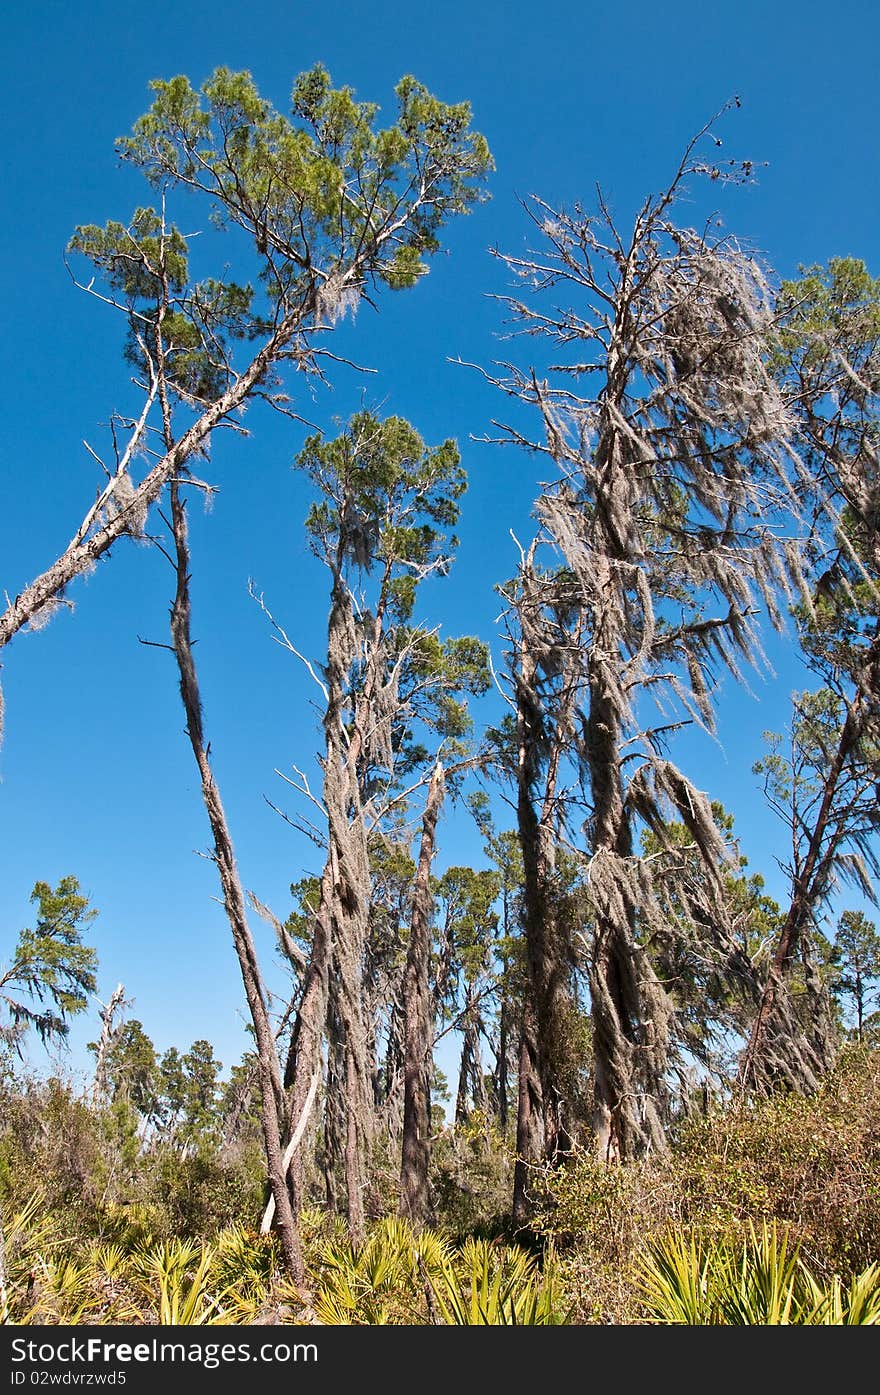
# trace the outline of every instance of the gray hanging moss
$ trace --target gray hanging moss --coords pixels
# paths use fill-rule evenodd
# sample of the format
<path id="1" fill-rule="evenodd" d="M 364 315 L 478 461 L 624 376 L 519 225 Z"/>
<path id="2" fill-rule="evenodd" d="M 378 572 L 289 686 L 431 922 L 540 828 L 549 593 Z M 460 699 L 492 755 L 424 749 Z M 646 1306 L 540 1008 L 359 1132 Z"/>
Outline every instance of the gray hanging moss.
<path id="1" fill-rule="evenodd" d="M 540 434 L 499 422 L 500 441 L 525 446 L 555 466 L 534 507 L 539 533 L 506 595 L 510 605 L 511 665 L 521 714 L 521 770 L 531 762 L 533 786 L 563 762 L 579 770 L 578 800 L 559 774 L 550 837 L 567 838 L 580 853 L 589 911 L 584 927 L 594 1040 L 594 1144 L 605 1157 L 624 1157 L 665 1147 L 674 1007 L 646 947 L 671 935 L 704 936 L 720 966 L 742 962 L 726 918 L 723 875 L 730 857 L 706 796 L 667 756 L 666 747 L 679 726 L 693 720 L 713 732 L 719 675 L 762 666 L 759 617 L 781 627 L 785 605 L 804 584 L 795 566 L 799 469 L 793 420 L 769 362 L 775 301 L 760 261 L 711 220 L 700 230 L 676 225 L 670 217 L 693 175 L 713 171 L 697 157 L 703 132 L 690 146 L 669 189 L 644 201 L 630 232 L 619 228 L 600 195 L 598 212 L 554 210 L 536 198 L 530 211 L 542 245 L 526 257 L 500 256 L 511 273 L 534 288 L 534 298 L 502 297 L 510 318 L 546 366 L 511 367 L 492 379 L 502 392 L 540 414 Z M 675 893 L 676 861 L 647 858 L 637 850 L 645 829 L 661 840 L 670 820 L 681 821 L 704 873 L 699 917 L 684 885 Z M 549 952 L 545 907 L 538 892 L 527 925 L 536 999 Z M 545 1092 L 560 1063 L 544 1059 L 538 1072 Z M 680 923 L 669 920 L 674 899 Z"/>

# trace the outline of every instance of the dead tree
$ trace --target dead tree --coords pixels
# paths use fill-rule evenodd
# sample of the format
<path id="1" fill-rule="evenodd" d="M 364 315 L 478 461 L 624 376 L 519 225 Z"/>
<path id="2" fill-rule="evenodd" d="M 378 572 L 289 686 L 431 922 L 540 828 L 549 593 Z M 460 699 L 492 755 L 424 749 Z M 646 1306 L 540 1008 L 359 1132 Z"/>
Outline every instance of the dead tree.
<path id="1" fill-rule="evenodd" d="M 107 1090 L 107 1055 L 118 1029 L 114 1020 L 116 1016 L 129 1002 L 124 997 L 124 985 L 119 983 L 106 1004 L 101 1007 L 99 1014 L 102 1025 L 96 1048 L 96 1060 L 92 1091 L 92 1101 L 96 1105 L 104 1100 Z"/>
<path id="2" fill-rule="evenodd" d="M 226 914 L 230 925 L 256 1041 L 261 1098 L 263 1141 L 278 1234 L 286 1268 L 297 1283 L 305 1281 L 305 1270 L 296 1219 L 291 1206 L 283 1141 L 287 1118 L 279 1061 L 267 996 L 247 918 L 245 900 L 227 819 L 209 761 L 209 746 L 204 737 L 202 706 L 191 640 L 190 561 L 184 505 L 177 481 L 171 485 L 171 514 L 175 553 L 177 584 L 171 615 L 172 646 L 178 668 L 181 694 L 187 721 L 186 730 L 201 779 L 202 795 L 214 841 L 213 859 L 218 871 Z"/>
<path id="3" fill-rule="evenodd" d="M 720 230 L 715 216 L 700 230 L 677 226 L 669 214 L 694 174 L 742 176 L 741 169 L 712 167 L 698 156 L 709 127 L 691 143 L 669 188 L 641 205 L 630 234 L 623 235 L 600 194 L 597 215 L 554 210 L 535 199 L 531 216 L 544 241 L 542 253 L 502 259 L 508 269 L 535 289 L 533 299 L 502 298 L 516 329 L 554 357 L 543 368 L 508 365 L 492 381 L 518 403 L 538 409 L 544 436 L 528 436 L 520 426 L 497 421 L 502 443 L 519 445 L 552 461 L 557 470 L 536 504 L 539 549 L 554 560 L 542 569 L 568 589 L 554 600 L 581 618 L 583 690 L 576 719 L 586 810 L 581 848 L 591 916 L 588 964 L 594 1044 L 596 1148 L 604 1158 L 664 1149 L 669 1003 L 643 946 L 665 920 L 649 862 L 638 853 L 638 833 L 647 827 L 662 839 L 670 816 L 684 822 L 717 893 L 718 918 L 723 923 L 722 879 L 726 852 L 707 799 L 666 756 L 667 740 L 684 720 L 713 726 L 715 672 L 761 661 L 756 616 L 766 609 L 775 624 L 782 624 L 781 597 L 788 594 L 788 567 L 774 530 L 797 513 L 792 474 L 792 422 L 767 360 L 774 306 L 767 279 L 756 259 Z M 515 679 L 537 706 L 533 671 L 523 664 Z M 651 699 L 660 707 L 656 726 L 648 721 Z"/>
<path id="4" fill-rule="evenodd" d="M 309 963 L 294 1028 L 287 1071 L 294 1109 L 305 1094 L 319 1062 L 325 1027 L 329 1019 L 338 1029 L 341 1053 L 341 1088 L 345 1103 L 345 1139 L 343 1147 L 349 1227 L 356 1236 L 363 1232 L 363 1169 L 370 1132 L 370 1106 L 365 1028 L 361 1000 L 362 962 L 369 922 L 370 884 L 367 826 L 363 810 L 359 772 L 364 753 L 365 722 L 372 721 L 372 704 L 381 675 L 381 614 L 376 617 L 368 671 L 358 705 L 361 721 L 350 724 L 350 675 L 356 644 L 353 598 L 345 576 L 351 556 L 352 538 L 343 524 L 326 559 L 331 566 L 332 585 L 325 680 L 323 783 L 322 801 L 327 820 L 327 857 L 320 881 L 320 900 L 316 911 Z M 340 521 L 351 501 L 341 502 Z M 335 1099 L 330 1110 L 339 1109 Z"/>

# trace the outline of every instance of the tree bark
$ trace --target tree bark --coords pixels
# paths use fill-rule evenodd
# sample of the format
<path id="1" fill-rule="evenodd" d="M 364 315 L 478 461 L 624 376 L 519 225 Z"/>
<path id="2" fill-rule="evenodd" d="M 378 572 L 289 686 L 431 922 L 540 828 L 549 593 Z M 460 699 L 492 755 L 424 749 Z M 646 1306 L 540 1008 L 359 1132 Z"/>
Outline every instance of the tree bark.
<path id="1" fill-rule="evenodd" d="M 810 837 L 805 858 L 794 883 L 792 898 L 781 930 L 740 1070 L 740 1084 L 745 1089 L 762 1088 L 772 1079 L 774 1068 L 769 1058 L 768 1044 L 774 1017 L 779 1015 L 781 997 L 784 993 L 796 952 L 815 905 L 817 886 L 824 882 L 828 866 L 837 849 L 837 840 L 826 846 L 834 798 L 847 761 L 857 745 L 861 729 L 861 695 L 859 691 L 848 706 L 837 749 L 826 774 L 821 802 Z M 780 1048 L 785 1053 L 784 1040 L 787 1033 L 790 1037 L 791 1069 L 797 1077 L 797 1046 L 789 1026 L 783 1022 L 773 1055 L 778 1056 Z M 803 1082 L 809 1089 L 812 1070 Z"/>
<path id="2" fill-rule="evenodd" d="M 468 997 L 462 1017 L 462 1043 L 460 1055 L 459 1076 L 455 1112 L 455 1125 L 459 1126 L 468 1122 L 472 1107 L 485 1115 L 487 1111 L 487 1098 L 482 1066 L 480 1043 L 480 1017 L 479 1002 L 473 991 L 473 985 L 468 986 Z"/>
<path id="3" fill-rule="evenodd" d="M 609 497 L 597 511 L 601 540 L 596 545 L 593 567 L 598 608 L 589 676 L 589 704 L 586 716 L 584 744 L 593 802 L 591 888 L 596 924 L 590 979 L 594 1056 L 594 1148 L 606 1160 L 635 1157 L 651 1148 L 660 1153 L 667 1149 L 660 1108 L 666 1052 L 665 1021 L 659 999 L 662 992 L 649 961 L 636 940 L 634 896 L 627 884 L 626 864 L 633 854 L 632 837 L 627 815 L 622 769 L 620 701 L 617 665 L 621 663 L 620 603 L 615 599 L 619 584 L 613 559 L 621 550 L 616 519 L 629 517 L 628 484 L 619 469 L 615 481 L 609 467 L 606 483 Z M 609 464 L 614 461 L 616 442 L 607 442 Z"/>
<path id="4" fill-rule="evenodd" d="M 528 621 L 523 626 L 517 683 L 518 764 L 517 781 L 517 818 L 524 873 L 523 898 L 527 980 L 527 1000 L 523 1008 L 517 1115 L 517 1160 L 514 1170 L 513 1216 L 517 1223 L 524 1223 L 530 1210 L 526 1191 L 528 1172 L 542 1162 L 556 1163 L 569 1149 L 571 1142 L 564 1119 L 563 1065 L 567 1052 L 563 1022 L 568 994 L 568 963 L 559 920 L 555 885 L 556 831 L 555 796 L 561 750 L 561 723 L 558 713 L 543 779 L 540 751 L 545 741 L 537 684 L 538 666 L 531 650 Z M 524 577 L 524 585 L 530 587 L 532 577 Z M 523 611 L 530 600 L 525 596 Z"/>
<path id="5" fill-rule="evenodd" d="M 537 1064 L 538 1052 L 534 1009 L 530 1000 L 524 1002 L 519 1051 L 516 1138 L 516 1158 L 514 1168 L 512 1211 L 514 1223 L 518 1226 L 526 1225 L 532 1213 L 532 1204 L 528 1189 L 529 1174 L 543 1159 L 542 1106 L 541 1086 Z"/>
<path id="6" fill-rule="evenodd" d="M 400 1213 L 419 1228 L 431 1219 L 431 1207 L 429 1173 L 431 1114 L 430 1085 L 433 1024 L 431 1017 L 430 966 L 432 903 L 430 888 L 430 870 L 436 847 L 436 828 L 445 792 L 445 771 L 439 759 L 432 772 L 422 823 L 422 833 L 413 896 L 410 935 L 404 981 L 404 1106 L 400 1184 Z"/>
<path id="7" fill-rule="evenodd" d="M 323 797 L 328 821 L 328 854 L 322 877 L 312 952 L 294 1030 L 287 1074 L 292 1083 L 293 1109 L 302 1107 L 330 1009 L 338 1023 L 345 1065 L 340 1082 L 328 1076 L 328 1087 L 339 1085 L 345 1100 L 344 1164 L 349 1227 L 353 1236 L 361 1236 L 364 1227 L 363 1192 L 365 1160 L 371 1137 L 372 1108 L 362 999 L 363 957 L 369 920 L 370 874 L 366 831 L 362 813 L 358 774 L 376 678 L 374 656 L 351 735 L 345 740 L 345 708 L 353 621 L 350 596 L 342 576 L 348 541 L 343 531 L 337 544 L 328 628 L 327 699 L 324 721 L 325 745 Z M 326 1110 L 337 1109 L 337 1102 L 327 1097 Z M 374 623 L 381 628 L 381 614 Z"/>
<path id="8" fill-rule="evenodd" d="M 304 976 L 286 1062 L 283 1083 L 288 1095 L 290 1117 L 294 1120 L 302 1115 L 312 1079 L 320 1063 L 329 992 L 329 972 L 332 936 L 332 929 L 324 902 L 323 885 L 330 876 L 330 868 L 326 866 L 322 878 L 322 904 L 314 918 L 311 952 Z M 302 1152 L 295 1153 L 288 1173 L 295 1215 L 303 1203 L 305 1195 L 305 1182 Z"/>
<path id="9" fill-rule="evenodd" d="M 231 387 L 207 409 L 178 440 L 168 444 L 164 456 L 152 468 L 125 504 L 90 535 L 76 534 L 60 557 L 17 596 L 0 616 L 0 650 L 26 624 L 80 575 L 89 570 L 113 545 L 160 495 L 168 481 L 180 472 L 190 458 L 203 445 L 220 422 L 243 403 L 274 361 L 302 326 L 303 310 L 286 318 Z"/>
<path id="10" fill-rule="evenodd" d="M 214 839 L 214 860 L 220 876 L 224 906 L 230 924 L 256 1040 L 261 1097 L 263 1138 L 269 1181 L 275 1204 L 276 1224 L 285 1266 L 296 1284 L 305 1282 L 305 1269 L 299 1235 L 288 1192 L 282 1142 L 284 1107 L 279 1063 L 265 993 L 245 909 L 245 901 L 225 812 L 210 766 L 204 740 L 201 702 L 190 634 L 189 552 L 186 533 L 185 508 L 177 481 L 171 481 L 172 524 L 176 551 L 177 588 L 171 614 L 172 642 L 180 678 L 180 690 L 187 721 L 187 732 L 200 775 L 203 799 Z"/>
<path id="11" fill-rule="evenodd" d="M 499 1011 L 498 1034 L 498 1044 L 495 1073 L 495 1086 L 497 1101 L 498 1124 L 502 1137 L 506 1137 L 508 1124 L 509 1100 L 509 1082 L 508 1078 L 510 1042 L 510 1007 L 506 989 L 506 978 L 508 966 L 505 960 L 502 964 L 501 981 L 503 986 Z"/>

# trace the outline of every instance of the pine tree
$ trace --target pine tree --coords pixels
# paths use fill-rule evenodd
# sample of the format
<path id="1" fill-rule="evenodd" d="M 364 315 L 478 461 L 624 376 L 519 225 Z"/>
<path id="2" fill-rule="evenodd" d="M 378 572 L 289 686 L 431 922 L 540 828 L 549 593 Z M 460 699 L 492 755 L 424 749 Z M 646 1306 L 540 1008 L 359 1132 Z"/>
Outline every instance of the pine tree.
<path id="1" fill-rule="evenodd" d="M 12 1043 L 20 1052 L 26 1032 L 32 1028 L 45 1046 L 63 1043 L 69 1033 L 70 1019 L 84 1012 L 97 987 L 96 974 L 98 961 L 95 949 L 83 943 L 82 935 L 99 913 L 89 905 L 89 898 L 81 894 L 78 879 L 67 875 L 53 888 L 41 880 L 35 884 L 30 899 L 38 908 L 35 927 L 21 930 L 9 965 L 0 975 L 0 1001 L 8 1021 L 0 1026 L 0 1038 Z"/>

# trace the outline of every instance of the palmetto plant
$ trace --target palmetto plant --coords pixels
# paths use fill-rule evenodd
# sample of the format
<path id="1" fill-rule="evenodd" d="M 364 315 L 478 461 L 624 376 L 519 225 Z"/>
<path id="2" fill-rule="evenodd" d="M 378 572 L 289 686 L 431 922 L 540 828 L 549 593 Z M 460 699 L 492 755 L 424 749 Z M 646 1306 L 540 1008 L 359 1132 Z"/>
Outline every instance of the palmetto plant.
<path id="1" fill-rule="evenodd" d="M 440 1320 L 449 1325 L 557 1325 L 565 1321 L 562 1311 L 560 1284 L 552 1252 L 545 1259 L 543 1272 L 539 1271 L 535 1258 L 518 1247 L 500 1246 L 485 1240 L 468 1238 L 454 1255 L 444 1254 L 438 1271 L 429 1277 Z"/>
<path id="2" fill-rule="evenodd" d="M 5 1220 L 7 1258 L 3 1320 L 18 1323 L 158 1323 L 164 1325 L 249 1324 L 260 1320 L 260 1313 L 280 1304 L 283 1320 L 315 1320 L 326 1325 L 542 1325 L 562 1322 L 560 1283 L 551 1252 L 540 1271 L 535 1259 L 520 1248 L 471 1238 L 458 1248 L 442 1235 L 427 1229 L 417 1232 L 407 1220 L 392 1216 L 377 1223 L 363 1243 L 356 1244 L 337 1233 L 315 1246 L 311 1314 L 304 1306 L 304 1296 L 279 1275 L 277 1241 L 239 1226 L 227 1227 L 210 1242 L 179 1238 L 127 1248 L 117 1242 L 95 1241 L 83 1245 L 78 1256 L 62 1251 L 50 1223 L 41 1216 L 41 1199 L 37 1197 Z"/>
<path id="3" fill-rule="evenodd" d="M 824 1290 L 808 1275 L 808 1281 L 814 1300 L 808 1320 L 811 1325 L 880 1325 L 880 1264 L 873 1263 L 860 1273 L 854 1276 L 846 1288 L 837 1275 Z"/>
<path id="4" fill-rule="evenodd" d="M 44 1213 L 45 1197 L 39 1192 L 35 1192 L 24 1205 L 15 1210 L 5 1206 L 0 1209 L 0 1222 L 2 1226 L 3 1254 L 2 1290 L 0 1290 L 0 1323 L 17 1323 L 40 1320 L 28 1315 L 35 1309 L 36 1277 L 44 1256 L 51 1252 L 58 1239 L 53 1221 Z"/>
<path id="5" fill-rule="evenodd" d="M 133 1299 L 133 1289 L 130 1280 L 137 1251 L 113 1241 L 92 1240 L 85 1248 L 84 1252 L 89 1281 L 94 1297 L 94 1305 L 88 1316 L 88 1322 L 127 1322 L 134 1312 Z"/>
<path id="6" fill-rule="evenodd" d="M 103 1298 L 94 1281 L 94 1270 L 88 1261 L 57 1254 L 41 1261 L 34 1272 L 35 1286 L 35 1298 L 28 1315 L 21 1318 L 24 1322 L 76 1324 L 93 1321 L 104 1307 Z"/>
<path id="7" fill-rule="evenodd" d="M 4 1212 L 5 1277 L 0 1289 L 0 1321 L 19 1324 L 156 1322 L 171 1325 L 244 1324 L 254 1321 L 266 1302 L 275 1277 L 277 1246 L 273 1237 L 257 1235 L 243 1227 L 232 1226 L 220 1232 L 211 1243 L 180 1238 L 127 1245 L 99 1240 L 82 1243 L 74 1252 L 72 1239 L 60 1239 L 51 1221 L 42 1214 L 43 1198 L 37 1193 L 20 1210 Z"/>
<path id="8" fill-rule="evenodd" d="M 103 1206 L 100 1218 L 101 1234 L 108 1240 L 116 1243 L 129 1253 L 151 1246 L 159 1240 L 162 1232 L 162 1222 L 158 1207 L 140 1202 L 127 1202 L 123 1205 L 110 1201 Z"/>
<path id="9" fill-rule="evenodd" d="M 135 1255 L 132 1273 L 133 1283 L 155 1312 L 156 1321 L 163 1325 L 200 1325 L 228 1322 L 237 1320 L 227 1315 L 222 1302 L 231 1287 L 217 1288 L 214 1270 L 216 1248 L 213 1244 L 175 1238 Z"/>
<path id="10" fill-rule="evenodd" d="M 33 1324 L 65 1324 L 126 1322 L 133 1315 L 130 1293 L 124 1281 L 124 1269 L 112 1278 L 91 1253 L 84 1249 L 82 1257 L 63 1253 L 58 1244 L 33 1257 L 25 1282 L 18 1282 L 7 1308 L 4 1320 L 18 1325 Z"/>
<path id="11" fill-rule="evenodd" d="M 330 1325 L 386 1325 L 423 1321 L 419 1314 L 424 1298 L 424 1275 L 437 1271 L 447 1252 L 445 1242 L 430 1231 L 416 1233 L 408 1221 L 397 1217 L 389 1217 L 379 1223 L 360 1246 L 348 1240 L 330 1240 L 321 1247 L 316 1265 L 317 1287 L 313 1306 L 318 1322 Z"/>
<path id="12" fill-rule="evenodd" d="M 775 1224 L 769 1228 L 764 1224 L 759 1236 L 751 1225 L 749 1237 L 738 1256 L 722 1251 L 718 1258 L 718 1287 L 723 1297 L 724 1322 L 739 1325 L 789 1325 L 802 1319 L 805 1291 L 805 1270 L 798 1257 L 797 1248 L 790 1248 L 786 1231 L 778 1232 Z"/>
<path id="13" fill-rule="evenodd" d="M 279 1263 L 277 1238 L 271 1234 L 260 1234 L 245 1226 L 238 1224 L 224 1227 L 214 1239 L 215 1251 L 214 1272 L 222 1285 L 232 1284 L 249 1289 L 266 1289 L 272 1281 Z"/>
<path id="14" fill-rule="evenodd" d="M 874 1264 L 853 1278 L 846 1287 L 837 1275 L 824 1286 L 812 1275 L 786 1230 L 764 1223 L 759 1234 L 751 1224 L 748 1236 L 741 1246 L 722 1241 L 705 1243 L 676 1229 L 651 1244 L 640 1266 L 640 1285 L 647 1317 L 654 1322 L 671 1325 L 827 1325 L 880 1323 L 880 1265 Z"/>
<path id="15" fill-rule="evenodd" d="M 121 1278 L 125 1273 L 130 1260 L 130 1255 L 125 1247 L 115 1242 L 95 1241 L 89 1246 L 87 1252 L 92 1266 L 96 1274 L 100 1275 L 111 1281 L 115 1281 Z"/>
<path id="16" fill-rule="evenodd" d="M 257 1321 L 281 1280 L 279 1275 L 280 1255 L 277 1237 L 272 1234 L 259 1234 L 241 1224 L 226 1226 L 215 1238 L 215 1251 L 211 1271 L 215 1286 L 221 1296 L 222 1318 L 216 1320 L 232 1324 L 247 1324 Z M 288 1296 L 295 1298 L 299 1295 L 294 1289 Z"/>
<path id="17" fill-rule="evenodd" d="M 440 1325 L 542 1325 L 562 1322 L 560 1286 L 552 1254 L 540 1273 L 535 1259 L 522 1249 L 469 1238 L 457 1249 L 442 1236 L 428 1229 L 416 1232 L 406 1220 L 391 1218 L 380 1223 L 360 1247 L 345 1241 L 326 1244 L 319 1259 L 320 1278 L 313 1309 L 319 1322 L 332 1325 L 359 1324 L 430 1323 Z"/>
<path id="18" fill-rule="evenodd" d="M 710 1291 L 710 1273 L 712 1253 L 698 1249 L 695 1237 L 671 1231 L 667 1236 L 653 1245 L 640 1267 L 640 1282 L 647 1311 L 654 1320 L 669 1325 L 705 1325 L 720 1321 L 713 1306 L 714 1296 Z"/>

